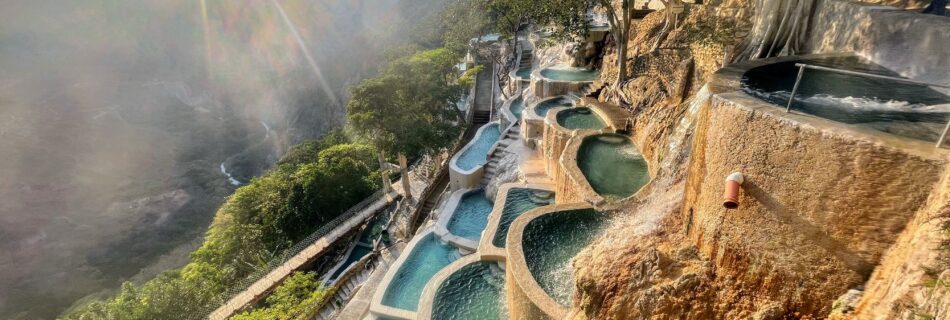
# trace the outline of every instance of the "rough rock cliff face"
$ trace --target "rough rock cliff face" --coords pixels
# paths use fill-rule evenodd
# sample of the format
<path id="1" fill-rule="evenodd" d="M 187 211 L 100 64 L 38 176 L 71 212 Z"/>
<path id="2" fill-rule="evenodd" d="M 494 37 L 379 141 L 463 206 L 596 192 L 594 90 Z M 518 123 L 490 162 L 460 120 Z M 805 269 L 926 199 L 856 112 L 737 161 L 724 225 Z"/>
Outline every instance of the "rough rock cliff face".
<path id="1" fill-rule="evenodd" d="M 685 126 L 680 126 L 682 116 L 689 113 L 687 101 L 722 63 L 728 44 L 691 41 L 685 31 L 715 18 L 724 10 L 705 6 L 690 6 L 680 26 L 666 34 L 662 32 L 665 14 L 660 11 L 649 15 L 637 25 L 630 43 L 632 80 L 624 84 L 621 90 L 603 92 L 600 100 L 624 105 L 636 116 L 632 136 L 650 163 L 655 179 L 617 214 L 614 222 L 605 235 L 575 259 L 576 292 L 571 319 L 706 319 L 727 316 L 747 316 L 751 314 L 736 306 L 743 294 L 737 293 L 728 298 L 722 295 L 722 286 L 715 281 L 713 264 L 701 256 L 697 248 L 688 241 L 683 231 L 686 224 L 678 212 L 684 192 L 688 145 L 676 140 L 685 139 L 691 126 L 688 118 Z M 616 55 L 608 54 L 604 59 L 602 79 L 614 79 L 616 74 Z M 657 51 L 649 51 L 658 41 L 662 41 Z"/>
<path id="2" fill-rule="evenodd" d="M 607 89 L 598 97 L 603 101 L 622 104 L 635 116 L 631 135 L 650 163 L 654 180 L 618 212 L 604 235 L 574 259 L 575 291 L 570 319 L 768 319 L 801 318 L 876 319 L 930 317 L 950 311 L 949 275 L 945 245 L 950 204 L 950 174 L 945 153 L 915 154 L 839 132 L 832 125 L 816 124 L 729 102 L 742 97 L 711 97 L 699 93 L 748 32 L 748 8 L 731 2 L 720 7 L 690 5 L 678 28 L 663 35 L 663 12 L 652 13 L 637 25 L 630 42 L 632 79 L 616 90 Z M 748 174 L 739 211 L 721 208 L 722 179 L 735 170 Z M 615 54 L 604 56 L 602 80 L 616 79 Z M 729 32 L 732 38 L 724 41 L 721 32 Z"/>
<path id="3" fill-rule="evenodd" d="M 950 212 L 950 171 L 945 171 L 934 193 L 928 198 L 919 212 L 900 235 L 895 244 L 886 254 L 868 282 L 862 296 L 848 304 L 843 298 L 836 302 L 836 308 L 832 314 L 833 319 L 921 319 L 947 317 L 950 313 L 950 250 L 947 246 Z"/>

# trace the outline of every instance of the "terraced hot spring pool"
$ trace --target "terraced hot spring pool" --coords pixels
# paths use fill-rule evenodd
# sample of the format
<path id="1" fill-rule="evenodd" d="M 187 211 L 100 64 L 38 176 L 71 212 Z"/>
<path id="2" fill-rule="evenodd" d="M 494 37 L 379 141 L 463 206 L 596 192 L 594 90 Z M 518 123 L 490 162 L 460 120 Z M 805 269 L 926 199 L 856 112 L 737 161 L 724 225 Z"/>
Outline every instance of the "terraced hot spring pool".
<path id="1" fill-rule="evenodd" d="M 523 80 L 527 80 L 530 79 L 531 72 L 531 68 L 521 68 L 516 71 L 516 76 Z"/>
<path id="2" fill-rule="evenodd" d="M 506 248 L 507 233 L 513 221 L 527 211 L 540 207 L 552 204 L 554 201 L 554 193 L 542 190 L 523 188 L 511 188 L 508 192 L 502 211 L 498 227 L 491 242 L 495 247 L 502 248 Z"/>
<path id="3" fill-rule="evenodd" d="M 535 106 L 534 110 L 536 114 L 540 117 L 545 117 L 550 110 L 554 108 L 561 107 L 569 108 L 573 107 L 573 101 L 565 96 L 561 96 L 542 101 Z"/>
<path id="4" fill-rule="evenodd" d="M 627 137 L 611 134 L 592 136 L 585 138 L 578 151 L 577 160 L 578 166 L 595 192 L 606 198 L 624 198 L 633 194 L 650 180 L 647 164 L 642 155 L 634 144 Z"/>
<path id="5" fill-rule="evenodd" d="M 500 129 L 498 123 L 489 123 L 480 133 L 457 159 L 456 165 L 463 170 L 471 170 L 478 166 L 487 162 L 488 152 L 501 135 Z"/>
<path id="6" fill-rule="evenodd" d="M 454 235 L 475 241 L 479 240 L 481 233 L 486 227 L 493 204 L 485 195 L 483 190 L 469 192 L 462 196 L 453 213 L 447 225 L 448 231 Z"/>
<path id="7" fill-rule="evenodd" d="M 532 275 L 545 292 L 561 305 L 569 306 L 572 298 L 574 285 L 572 260 L 578 253 L 595 239 L 606 224 L 606 216 L 592 209 L 553 212 L 539 217 L 529 222 L 526 226 L 523 234 L 522 245 L 527 266 Z"/>
<path id="8" fill-rule="evenodd" d="M 881 131 L 910 138 L 935 142 L 950 117 L 950 97 L 926 86 L 901 83 L 889 80 L 842 74 L 823 70 L 805 69 L 792 106 L 793 110 L 844 123 L 859 124 Z M 752 69 L 745 73 L 742 80 L 743 91 L 753 96 L 784 108 L 787 104 L 798 70 L 794 63 L 803 63 L 895 77 L 900 76 L 892 71 L 860 57 L 842 57 L 813 59 L 776 63 Z"/>
<path id="9" fill-rule="evenodd" d="M 581 107 L 558 111 L 556 117 L 558 124 L 565 128 L 572 130 L 583 129 L 601 129 L 606 127 L 606 123 L 594 112 L 589 108 Z"/>
<path id="10" fill-rule="evenodd" d="M 513 100 L 510 106 L 510 110 L 515 117 L 519 120 L 522 118 L 522 115 L 525 108 L 524 100 L 522 96 L 517 97 L 514 101 Z"/>
<path id="11" fill-rule="evenodd" d="M 407 258 L 399 267 L 397 272 L 388 285 L 382 300 L 382 304 L 391 307 L 412 311 L 416 312 L 422 291 L 428 281 L 440 270 L 457 259 L 456 249 L 448 244 L 444 244 L 432 234 L 429 234 L 414 247 Z"/>
<path id="12" fill-rule="evenodd" d="M 437 290 L 434 299 L 432 309 L 432 319 L 457 320 L 485 320 L 508 319 L 505 307 L 505 273 L 496 267 L 494 262 L 480 261 L 466 265 L 448 277 Z"/>
<path id="13" fill-rule="evenodd" d="M 587 82 L 596 80 L 599 75 L 599 71 L 590 69 L 578 68 L 545 68 L 540 71 L 541 76 L 548 79 L 558 81 L 572 81 Z"/>

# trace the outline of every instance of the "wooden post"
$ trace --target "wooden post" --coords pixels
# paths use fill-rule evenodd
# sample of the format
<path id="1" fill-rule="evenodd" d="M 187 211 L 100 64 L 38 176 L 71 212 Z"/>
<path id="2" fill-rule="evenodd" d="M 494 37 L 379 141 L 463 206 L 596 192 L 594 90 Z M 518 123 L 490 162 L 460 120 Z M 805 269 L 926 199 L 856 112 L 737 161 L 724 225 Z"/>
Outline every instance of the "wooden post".
<path id="1" fill-rule="evenodd" d="M 400 153 L 398 157 L 400 166 L 402 170 L 401 178 L 404 191 L 404 195 L 405 199 L 412 199 L 412 192 L 410 187 L 409 176 L 409 172 L 408 168 L 407 159 L 404 154 Z"/>
<path id="2" fill-rule="evenodd" d="M 392 182 L 391 182 L 389 166 L 386 162 L 381 151 L 378 155 L 378 160 L 382 178 L 384 192 L 389 193 L 392 189 Z"/>

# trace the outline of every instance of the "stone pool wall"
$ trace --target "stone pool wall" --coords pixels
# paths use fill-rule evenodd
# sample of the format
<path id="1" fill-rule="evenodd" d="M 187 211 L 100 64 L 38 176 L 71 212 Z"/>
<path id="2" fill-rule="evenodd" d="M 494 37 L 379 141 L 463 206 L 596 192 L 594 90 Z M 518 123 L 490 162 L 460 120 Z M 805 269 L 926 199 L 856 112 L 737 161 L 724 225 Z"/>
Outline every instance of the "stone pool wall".
<path id="1" fill-rule="evenodd" d="M 582 129 L 575 132 L 574 136 L 568 140 L 560 157 L 559 156 L 558 174 L 552 177 L 555 182 L 555 201 L 559 204 L 585 202 L 599 208 L 607 203 L 606 199 L 597 193 L 589 183 L 577 163 L 577 154 L 585 138 L 596 135 L 610 133 L 610 129 L 604 129 L 599 131 Z"/>
<path id="2" fill-rule="evenodd" d="M 484 260 L 505 261 L 506 257 L 505 249 L 494 246 L 493 242 L 499 228 L 504 210 L 505 205 L 508 200 L 508 195 L 510 190 L 515 188 L 526 189 L 534 189 L 544 191 L 554 192 L 554 186 L 550 184 L 528 183 L 505 183 L 499 188 L 494 205 L 488 219 L 488 223 L 478 245 L 478 254 Z"/>
<path id="3" fill-rule="evenodd" d="M 533 101 L 530 105 L 526 105 L 525 109 L 522 114 L 522 137 L 532 146 L 537 147 L 537 145 L 542 143 L 545 127 L 545 118 L 538 116 L 534 108 L 547 101 L 551 100 L 560 99 L 560 97 L 548 97 L 543 99 L 532 99 Z M 550 109 L 547 113 L 551 113 Z"/>
<path id="4" fill-rule="evenodd" d="M 577 210 L 592 208 L 588 203 L 582 203 L 556 204 L 534 209 L 523 214 L 512 223 L 506 243 L 507 260 L 506 275 L 506 291 L 510 319 L 530 319 L 534 320 L 555 319 L 563 319 L 567 316 L 569 309 L 559 304 L 541 288 L 528 268 L 522 247 L 523 232 L 528 223 L 536 218 L 552 212 Z"/>
<path id="5" fill-rule="evenodd" d="M 799 312 L 806 315 L 827 315 L 833 300 L 848 290 L 864 283 L 890 247 L 930 196 L 947 160 L 946 153 L 935 150 L 929 144 L 898 138 L 805 115 L 787 114 L 779 108 L 738 92 L 715 95 L 712 104 L 701 111 L 693 151 L 682 214 L 689 215 L 689 237 L 716 266 L 718 276 L 736 279 L 735 286 L 785 305 L 785 312 Z M 747 177 L 741 193 L 739 210 L 725 210 L 721 204 L 725 177 L 736 170 Z"/>
<path id="6" fill-rule="evenodd" d="M 490 153 L 494 150 L 505 135 L 507 131 L 511 129 L 511 125 L 503 127 L 500 121 L 494 121 L 480 127 L 470 142 L 456 153 L 450 160 L 450 168 L 449 172 L 450 184 L 452 190 L 458 190 L 478 187 L 484 174 L 484 164 L 478 165 L 469 170 L 463 170 L 457 166 L 457 162 L 464 152 L 474 146 L 487 129 L 493 124 L 498 125 L 501 135 L 497 141 L 492 142 L 492 146 L 484 156 L 487 158 Z"/>
<path id="7" fill-rule="evenodd" d="M 569 139 L 573 136 L 574 132 L 558 124 L 556 119 L 557 113 L 563 110 L 567 110 L 567 108 L 555 108 L 550 110 L 544 120 L 543 135 L 541 146 L 541 155 L 545 165 L 545 171 L 547 175 L 553 177 L 557 176 L 561 172 L 559 161 L 561 155 Z"/>
<path id="8" fill-rule="evenodd" d="M 547 98 L 572 93 L 580 92 L 594 81 L 581 82 L 583 81 L 558 81 L 542 77 L 540 74 L 540 69 L 532 71 L 531 84 L 534 94 L 539 98 Z"/>

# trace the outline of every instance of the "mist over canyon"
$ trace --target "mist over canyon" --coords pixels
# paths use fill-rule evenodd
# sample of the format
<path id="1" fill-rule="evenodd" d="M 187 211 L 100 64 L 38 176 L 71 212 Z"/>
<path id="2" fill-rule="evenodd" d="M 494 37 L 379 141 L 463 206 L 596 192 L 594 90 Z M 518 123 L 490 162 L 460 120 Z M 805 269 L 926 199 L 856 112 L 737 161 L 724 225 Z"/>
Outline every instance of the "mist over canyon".
<path id="1" fill-rule="evenodd" d="M 0 4 L 0 292 L 0 318 L 51 319 L 82 297 L 111 292 L 124 280 L 144 280 L 165 269 L 180 266 L 199 242 L 218 206 L 235 188 L 268 168 L 291 145 L 319 135 L 343 123 L 348 86 L 374 73 L 384 48 L 401 44 L 415 23 L 437 8 L 438 1 L 258 0 L 234 2 L 202 0 L 85 1 L 15 0 Z"/>

